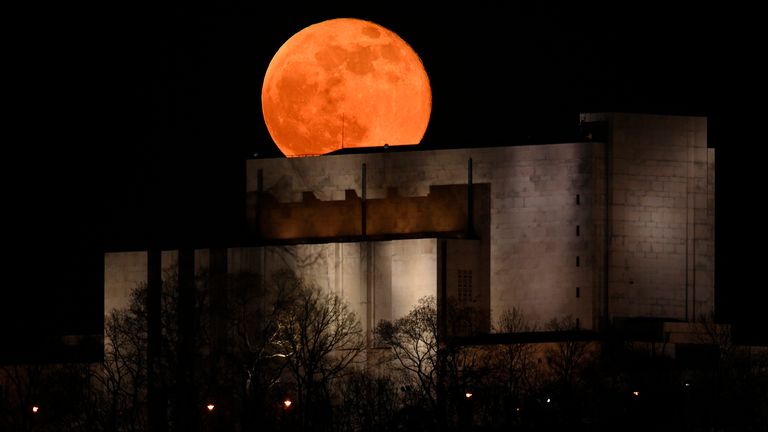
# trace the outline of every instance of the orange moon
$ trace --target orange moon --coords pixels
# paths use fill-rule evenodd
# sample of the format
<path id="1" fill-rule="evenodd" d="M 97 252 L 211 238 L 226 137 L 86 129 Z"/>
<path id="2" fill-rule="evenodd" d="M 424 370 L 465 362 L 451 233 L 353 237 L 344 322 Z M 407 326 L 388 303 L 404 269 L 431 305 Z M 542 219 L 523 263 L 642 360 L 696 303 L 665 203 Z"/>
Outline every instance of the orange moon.
<path id="1" fill-rule="evenodd" d="M 290 38 L 280 47 L 267 68 L 262 89 L 262 111 L 269 133 L 281 151 L 288 157 L 326 154 L 342 148 L 413 144 L 418 144 L 424 136 L 430 117 L 432 101 L 429 79 L 419 57 L 408 44 L 392 31 L 372 22 L 356 19 L 341 18 L 324 21 L 305 28 Z"/>

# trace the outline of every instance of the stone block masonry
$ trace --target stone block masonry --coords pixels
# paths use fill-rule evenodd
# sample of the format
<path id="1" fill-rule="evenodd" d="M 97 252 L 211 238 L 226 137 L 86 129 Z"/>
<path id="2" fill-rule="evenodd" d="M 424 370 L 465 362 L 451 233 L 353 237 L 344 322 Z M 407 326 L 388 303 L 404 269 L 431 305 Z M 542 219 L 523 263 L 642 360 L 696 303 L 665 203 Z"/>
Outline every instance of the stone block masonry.
<path id="1" fill-rule="evenodd" d="M 230 273 L 254 256 L 266 255 L 257 270 L 265 272 L 279 263 L 316 280 L 311 283 L 341 293 L 364 316 L 368 330 L 378 318 L 395 319 L 408 311 L 422 294 L 437 294 L 444 288 L 447 296 L 477 302 L 485 317 L 477 328 L 488 330 L 505 310 L 519 307 L 530 321 L 540 324 L 569 315 L 585 329 L 595 329 L 612 319 L 651 318 L 673 321 L 691 321 L 714 309 L 714 150 L 707 148 L 706 118 L 624 114 L 583 114 L 583 124 L 604 128 L 599 142 L 423 151 L 391 151 L 303 158 L 259 159 L 247 161 L 248 216 L 256 236 L 253 248 L 229 249 Z M 146 276 L 146 255 L 138 252 L 106 254 L 105 263 L 105 311 L 126 303 L 130 286 Z M 446 242 L 446 268 L 441 269 L 441 242 Z M 204 249 L 195 253 L 199 268 L 206 261 Z M 312 262 L 298 259 L 306 253 L 319 258 Z M 292 259 L 280 258 L 279 250 L 290 250 Z M 470 159 L 473 188 L 468 186 Z M 163 259 L 173 260 L 171 251 Z"/>
<path id="2" fill-rule="evenodd" d="M 612 317 L 648 317 L 687 321 L 712 312 L 714 305 L 714 149 L 707 148 L 707 118 L 630 114 L 583 114 L 584 122 L 606 122 L 609 128 L 608 144 L 611 155 L 611 172 L 607 179 L 610 214 L 609 295 L 608 308 Z"/>
<path id="3" fill-rule="evenodd" d="M 478 251 L 487 261 L 491 324 L 505 310 L 518 306 L 532 320 L 544 323 L 554 317 L 573 315 L 587 328 L 593 328 L 593 267 L 598 257 L 594 256 L 593 201 L 602 199 L 594 194 L 593 165 L 602 147 L 594 142 L 537 146 L 484 148 L 456 150 L 342 155 L 304 158 L 252 160 L 248 162 L 248 192 L 253 195 L 261 190 L 283 205 L 302 203 L 305 192 L 312 192 L 319 201 L 329 201 L 353 191 L 355 197 L 363 197 L 362 165 L 366 166 L 366 197 L 373 201 L 434 196 L 436 190 L 466 185 L 468 160 L 472 159 L 474 183 L 489 188 L 490 203 L 485 215 L 476 215 L 475 227 L 483 245 Z M 408 217 L 421 219 L 392 224 L 397 227 L 417 226 L 432 234 L 456 230 L 457 220 L 442 228 L 438 223 L 447 219 L 433 213 L 404 212 Z M 455 204 L 464 212 L 463 193 Z M 574 295 L 576 286 L 582 287 L 579 298 Z M 394 229 L 390 227 L 390 234 L 403 234 Z M 575 263 L 577 255 L 581 260 L 578 268 Z M 576 236 L 576 225 L 583 227 Z"/>

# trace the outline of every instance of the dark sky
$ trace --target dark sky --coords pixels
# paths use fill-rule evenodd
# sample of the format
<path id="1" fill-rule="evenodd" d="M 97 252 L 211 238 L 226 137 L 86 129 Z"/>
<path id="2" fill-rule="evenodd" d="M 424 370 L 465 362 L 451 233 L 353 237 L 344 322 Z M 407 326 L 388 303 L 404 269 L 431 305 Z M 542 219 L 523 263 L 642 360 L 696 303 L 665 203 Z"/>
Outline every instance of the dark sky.
<path id="1" fill-rule="evenodd" d="M 570 141 L 576 138 L 579 111 L 616 111 L 708 115 L 710 144 L 718 150 L 718 279 L 729 317 L 743 316 L 751 301 L 734 301 L 754 294 L 758 259 L 740 244 L 757 224 L 754 187 L 742 187 L 757 182 L 754 142 L 761 140 L 746 104 L 757 98 L 759 48 L 753 11 L 638 3 L 636 7 L 574 5 L 561 9 L 473 2 L 460 6 L 447 3 L 438 9 L 413 8 L 414 2 L 382 2 L 353 7 L 289 4 L 267 10 L 238 2 L 204 2 L 177 8 L 158 6 L 159 2 L 131 2 L 122 6 L 37 11 L 21 22 L 14 50 L 14 123 L 22 132 L 11 139 L 5 161 L 10 260 L 7 267 L 16 275 L 4 290 L 2 330 L 15 339 L 41 338 L 47 334 L 100 333 L 101 298 L 100 273 L 102 251 L 144 247 L 152 239 L 169 246 L 185 244 L 203 246 L 233 238 L 244 223 L 244 162 L 254 154 L 279 156 L 261 118 L 260 93 L 263 74 L 274 52 L 294 33 L 311 24 L 338 16 L 368 19 L 395 31 L 418 52 L 431 79 L 434 111 L 423 144 L 431 148 Z"/>

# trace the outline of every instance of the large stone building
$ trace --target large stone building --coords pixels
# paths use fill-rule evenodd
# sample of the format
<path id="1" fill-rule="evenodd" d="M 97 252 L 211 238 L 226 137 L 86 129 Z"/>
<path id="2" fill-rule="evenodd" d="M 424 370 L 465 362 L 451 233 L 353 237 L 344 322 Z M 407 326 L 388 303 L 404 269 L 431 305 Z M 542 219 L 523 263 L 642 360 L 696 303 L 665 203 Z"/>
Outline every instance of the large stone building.
<path id="1" fill-rule="evenodd" d="M 306 158 L 254 159 L 247 162 L 248 220 L 251 234 L 237 247 L 225 249 L 197 249 L 194 254 L 196 268 L 235 273 L 248 270 L 266 276 L 280 269 L 290 269 L 320 288 L 338 293 L 349 302 L 369 332 L 380 319 L 394 319 L 407 313 L 420 297 L 431 295 L 479 310 L 473 332 L 493 333 L 493 324 L 503 311 L 517 307 L 531 320 L 540 323 L 570 315 L 586 330 L 597 330 L 637 319 L 651 319 L 673 333 L 676 322 L 688 322 L 714 309 L 714 150 L 707 147 L 707 118 L 613 113 L 581 115 L 588 134 L 585 142 L 544 145 L 423 151 L 394 149 Z M 147 278 L 147 252 L 113 252 L 105 256 L 105 313 L 126 304 L 131 289 Z M 179 254 L 170 250 L 162 254 L 165 267 L 175 263 Z"/>

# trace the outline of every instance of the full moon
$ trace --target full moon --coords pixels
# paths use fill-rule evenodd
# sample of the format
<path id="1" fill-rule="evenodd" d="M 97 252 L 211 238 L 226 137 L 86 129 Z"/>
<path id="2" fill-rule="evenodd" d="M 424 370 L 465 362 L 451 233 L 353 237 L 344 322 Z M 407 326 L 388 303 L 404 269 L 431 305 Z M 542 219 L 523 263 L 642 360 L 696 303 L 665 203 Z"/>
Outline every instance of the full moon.
<path id="1" fill-rule="evenodd" d="M 291 37 L 280 47 L 267 68 L 262 89 L 262 110 L 269 133 L 281 151 L 288 157 L 326 154 L 342 148 L 413 144 L 418 144 L 424 136 L 430 116 L 432 100 L 429 80 L 420 58 L 406 42 L 393 32 L 375 23 L 357 19 L 342 18 L 324 21 L 305 28 Z"/>

